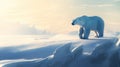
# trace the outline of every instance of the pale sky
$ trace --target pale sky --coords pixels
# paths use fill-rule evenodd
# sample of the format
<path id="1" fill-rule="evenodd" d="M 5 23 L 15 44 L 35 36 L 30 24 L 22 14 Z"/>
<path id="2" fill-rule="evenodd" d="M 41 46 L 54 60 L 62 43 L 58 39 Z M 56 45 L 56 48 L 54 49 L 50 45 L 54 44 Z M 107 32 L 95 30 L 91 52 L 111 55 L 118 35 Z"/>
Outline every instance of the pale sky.
<path id="1" fill-rule="evenodd" d="M 110 28 L 114 28 L 114 30 L 116 30 L 120 31 L 118 28 L 120 29 L 120 9 L 120 0 L 0 0 L 0 33 L 4 31 L 6 32 L 8 30 L 10 33 L 9 29 L 10 31 L 9 27 L 12 29 L 16 28 L 15 24 L 27 24 L 29 26 L 36 26 L 34 27 L 41 30 L 46 30 L 57 33 L 66 33 L 71 31 L 78 30 L 79 26 L 72 26 L 71 23 L 73 19 L 79 16 L 85 15 L 92 16 L 96 15 L 102 17 L 104 19 L 106 26 L 106 27 Z M 13 25 L 12 27 L 11 25 L 12 23 Z M 9 25 L 10 23 L 10 26 Z"/>

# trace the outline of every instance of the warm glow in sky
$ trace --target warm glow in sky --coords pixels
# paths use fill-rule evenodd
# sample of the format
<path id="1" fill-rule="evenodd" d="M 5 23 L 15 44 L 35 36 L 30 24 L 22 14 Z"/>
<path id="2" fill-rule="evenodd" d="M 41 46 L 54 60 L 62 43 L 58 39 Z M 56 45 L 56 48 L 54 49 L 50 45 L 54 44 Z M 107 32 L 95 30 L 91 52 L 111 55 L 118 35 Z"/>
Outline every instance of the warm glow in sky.
<path id="1" fill-rule="evenodd" d="M 11 32 L 8 30 L 16 28 L 15 24 L 19 24 L 19 23 L 23 24 L 27 24 L 31 26 L 35 26 L 38 29 L 47 30 L 53 32 L 62 33 L 66 33 L 70 31 L 73 31 L 78 29 L 78 26 L 71 26 L 71 21 L 76 17 L 84 15 L 90 15 L 88 16 L 95 15 L 100 16 L 104 19 L 106 24 L 107 24 L 106 27 L 115 27 L 115 29 L 119 28 L 120 29 L 120 10 L 120 0 L 85 0 L 0 0 L 0 33 L 5 32 L 7 31 Z M 13 25 L 12 27 L 11 25 L 12 23 Z M 10 24 L 10 27 L 9 25 Z"/>

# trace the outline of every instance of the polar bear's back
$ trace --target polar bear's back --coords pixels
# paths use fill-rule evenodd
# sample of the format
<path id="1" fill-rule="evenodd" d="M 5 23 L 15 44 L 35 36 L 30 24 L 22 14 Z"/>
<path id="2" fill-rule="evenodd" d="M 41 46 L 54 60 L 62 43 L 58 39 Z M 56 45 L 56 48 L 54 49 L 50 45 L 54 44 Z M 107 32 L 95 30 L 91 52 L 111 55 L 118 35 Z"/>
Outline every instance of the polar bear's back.
<path id="1" fill-rule="evenodd" d="M 96 21 L 99 21 L 102 22 L 100 21 L 104 22 L 102 18 L 98 16 L 93 16 L 89 17 L 89 18 Z"/>
<path id="2" fill-rule="evenodd" d="M 88 18 L 92 19 L 88 22 L 88 24 L 92 31 L 93 30 L 98 30 L 100 28 L 104 28 L 104 22 L 101 17 L 96 16 L 92 16 Z"/>

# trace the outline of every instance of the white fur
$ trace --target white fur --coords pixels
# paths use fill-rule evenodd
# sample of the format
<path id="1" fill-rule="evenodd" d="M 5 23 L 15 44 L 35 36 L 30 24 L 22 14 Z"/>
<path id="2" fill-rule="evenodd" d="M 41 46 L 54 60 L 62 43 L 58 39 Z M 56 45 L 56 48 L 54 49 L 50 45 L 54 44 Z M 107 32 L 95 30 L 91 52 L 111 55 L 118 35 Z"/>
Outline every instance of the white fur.
<path id="1" fill-rule="evenodd" d="M 99 37 L 103 37 L 104 29 L 104 22 L 100 17 L 96 16 L 90 16 L 92 17 L 84 16 L 80 16 L 82 17 L 77 17 L 77 18 L 73 20 L 72 25 L 78 25 L 82 26 L 80 29 L 80 34 L 79 35 L 81 39 L 88 39 L 88 37 L 90 33 L 91 30 L 95 31 L 98 38 Z M 83 35 L 84 33 L 84 37 Z"/>

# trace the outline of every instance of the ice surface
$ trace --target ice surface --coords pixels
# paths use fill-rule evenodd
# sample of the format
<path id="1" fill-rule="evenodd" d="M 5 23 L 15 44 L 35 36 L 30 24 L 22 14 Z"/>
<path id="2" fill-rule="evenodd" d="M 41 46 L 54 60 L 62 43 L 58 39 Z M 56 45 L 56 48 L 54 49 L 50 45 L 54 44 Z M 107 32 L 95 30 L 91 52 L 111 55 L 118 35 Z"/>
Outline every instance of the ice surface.
<path id="1" fill-rule="evenodd" d="M 120 55 L 119 57 L 120 53 L 120 49 L 118 45 L 117 47 L 116 45 L 118 41 L 118 38 L 108 37 L 110 38 L 100 38 L 85 40 L 80 40 L 74 41 L 64 42 L 64 45 L 58 46 L 57 49 L 54 50 L 52 54 L 45 58 L 33 60 L 31 59 L 24 61 L 25 60 L 21 61 L 16 60 L 18 59 L 14 60 L 14 61 L 18 61 L 19 62 L 15 62 L 9 63 L 4 65 L 3 67 L 120 67 L 120 59 L 119 61 Z M 47 49 L 46 47 L 45 49 Z"/>

